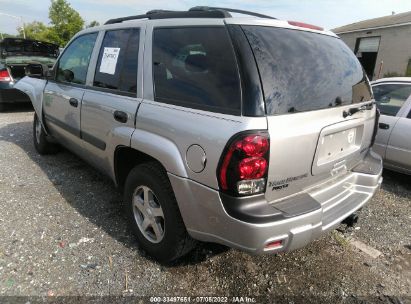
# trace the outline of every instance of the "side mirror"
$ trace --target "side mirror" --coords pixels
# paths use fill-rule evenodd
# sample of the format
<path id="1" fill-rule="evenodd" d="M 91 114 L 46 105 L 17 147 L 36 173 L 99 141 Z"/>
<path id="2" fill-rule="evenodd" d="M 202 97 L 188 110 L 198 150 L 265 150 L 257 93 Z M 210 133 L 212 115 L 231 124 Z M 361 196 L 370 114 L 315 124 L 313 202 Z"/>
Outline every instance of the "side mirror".
<path id="1" fill-rule="evenodd" d="M 65 81 L 69 82 L 73 82 L 74 78 L 74 73 L 70 70 L 67 69 L 63 71 L 63 74 Z"/>
<path id="2" fill-rule="evenodd" d="M 47 70 L 49 71 L 47 72 L 45 77 L 48 79 L 52 79 L 51 80 L 55 78 L 55 67 L 52 68 Z"/>

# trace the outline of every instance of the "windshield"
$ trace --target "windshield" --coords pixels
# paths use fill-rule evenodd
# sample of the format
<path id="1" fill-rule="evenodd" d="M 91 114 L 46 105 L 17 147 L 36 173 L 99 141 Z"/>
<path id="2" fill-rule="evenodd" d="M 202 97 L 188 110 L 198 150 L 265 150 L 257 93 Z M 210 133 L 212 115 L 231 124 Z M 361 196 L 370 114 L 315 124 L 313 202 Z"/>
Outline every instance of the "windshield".
<path id="1" fill-rule="evenodd" d="M 35 56 L 40 56 L 51 57 L 55 58 L 58 57 L 59 51 L 58 46 L 50 43 L 43 42 L 30 40 L 18 39 L 5 39 L 1 44 L 2 51 L 2 55 L 14 56 L 18 55 Z"/>
<path id="2" fill-rule="evenodd" d="M 340 39 L 322 34 L 290 29 L 258 26 L 243 26 L 244 31 L 252 47 L 260 73 L 265 97 L 267 115 L 273 115 L 316 110 L 366 101 L 372 99 L 371 90 L 362 68 L 359 62 L 353 53 Z"/>

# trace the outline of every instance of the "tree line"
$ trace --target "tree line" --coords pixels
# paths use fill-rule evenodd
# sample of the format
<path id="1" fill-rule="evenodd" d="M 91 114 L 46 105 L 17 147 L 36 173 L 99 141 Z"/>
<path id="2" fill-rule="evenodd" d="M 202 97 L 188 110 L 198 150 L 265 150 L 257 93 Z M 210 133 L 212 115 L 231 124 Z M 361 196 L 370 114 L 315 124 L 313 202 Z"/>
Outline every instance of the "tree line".
<path id="1" fill-rule="evenodd" d="M 53 43 L 58 45 L 63 48 L 67 43 L 76 33 L 82 29 L 99 25 L 98 21 L 93 21 L 86 25 L 84 20 L 76 10 L 72 8 L 70 4 L 65 0 L 51 0 L 51 4 L 49 8 L 49 17 L 50 21 L 49 25 L 39 21 L 34 21 L 24 25 L 25 34 L 27 39 L 33 39 Z M 23 30 L 20 26 L 18 29 L 18 37 L 23 37 Z M 3 37 L 12 36 L 4 33 Z"/>

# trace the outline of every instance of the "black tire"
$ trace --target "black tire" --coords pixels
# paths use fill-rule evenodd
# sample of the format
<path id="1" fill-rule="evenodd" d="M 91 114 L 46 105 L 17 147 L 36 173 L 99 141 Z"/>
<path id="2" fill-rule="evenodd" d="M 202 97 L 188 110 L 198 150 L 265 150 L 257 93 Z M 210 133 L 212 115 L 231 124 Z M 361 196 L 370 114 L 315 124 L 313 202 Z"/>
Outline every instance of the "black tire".
<path id="1" fill-rule="evenodd" d="M 126 181 L 124 191 L 124 197 L 127 217 L 131 228 L 136 236 L 141 248 L 158 261 L 166 264 L 171 262 L 186 254 L 195 247 L 196 243 L 188 234 L 182 219 L 173 190 L 164 168 L 157 162 L 153 161 L 136 166 L 129 174 Z M 133 197 L 135 190 L 142 186 L 150 188 L 156 197 L 157 200 L 162 209 L 164 217 L 164 234 L 161 240 L 157 243 L 153 243 L 144 236 L 139 227 L 135 218 L 133 203 Z"/>
<path id="2" fill-rule="evenodd" d="M 40 122 L 39 121 L 36 113 L 34 114 L 33 127 L 33 138 L 34 146 L 37 152 L 41 155 L 54 154 L 58 152 L 59 151 L 59 147 L 57 144 L 49 142 L 47 139 L 47 136 L 42 125 L 39 126 Z M 37 132 L 37 127 L 39 127 L 39 132 Z"/>
<path id="3" fill-rule="evenodd" d="M 0 103 L 0 112 L 2 112 L 6 110 L 6 105 L 4 103 Z"/>

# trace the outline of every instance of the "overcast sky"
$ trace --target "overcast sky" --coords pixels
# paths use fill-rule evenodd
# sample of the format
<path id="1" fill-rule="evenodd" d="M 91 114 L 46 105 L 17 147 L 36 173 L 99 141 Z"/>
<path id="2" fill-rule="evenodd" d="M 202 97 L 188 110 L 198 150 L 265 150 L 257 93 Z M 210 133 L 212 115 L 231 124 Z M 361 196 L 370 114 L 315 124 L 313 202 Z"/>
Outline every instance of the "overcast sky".
<path id="1" fill-rule="evenodd" d="M 248 0 L 205 0 L 201 1 L 183 0 L 68 0 L 71 4 L 87 22 L 96 20 L 102 23 L 111 18 L 143 13 L 152 9 L 168 9 L 185 10 L 191 7 L 200 5 L 205 6 L 212 6 L 229 7 L 254 11 L 273 16 L 281 19 L 307 22 L 330 29 L 358 21 L 388 15 L 393 12 L 398 13 L 411 11 L 411 0 L 283 0 Z M 51 0 L 0 0 L 0 13 L 22 16 L 24 22 L 30 22 L 36 20 L 48 23 L 48 10 Z M 16 28 L 19 24 L 18 20 L 0 14 L 0 32 L 16 33 Z"/>

